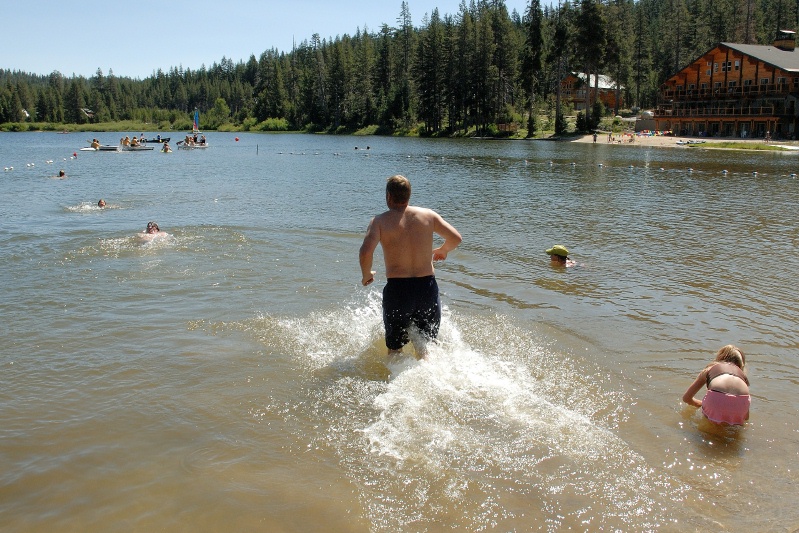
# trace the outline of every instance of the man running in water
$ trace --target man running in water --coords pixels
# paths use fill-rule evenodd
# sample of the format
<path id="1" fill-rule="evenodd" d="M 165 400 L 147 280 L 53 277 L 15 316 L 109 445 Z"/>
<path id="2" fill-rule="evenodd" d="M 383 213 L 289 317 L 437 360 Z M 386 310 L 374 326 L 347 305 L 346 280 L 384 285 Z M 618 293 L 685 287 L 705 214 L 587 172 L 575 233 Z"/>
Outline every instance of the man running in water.
<path id="1" fill-rule="evenodd" d="M 371 270 L 374 252 L 378 244 L 382 246 L 386 271 L 387 282 L 383 292 L 383 316 L 386 333 L 386 344 L 389 355 L 398 354 L 409 341 L 409 328 L 413 324 L 427 340 L 435 339 L 438 333 L 441 316 L 439 293 L 434 274 L 433 261 L 445 260 L 448 253 L 457 247 L 462 240 L 460 233 L 433 210 L 409 205 L 411 185 L 408 179 L 399 174 L 387 179 L 386 194 L 387 211 L 373 218 L 369 225 L 359 253 L 359 259 L 362 272 L 362 283 L 365 287 L 374 281 L 375 271 Z M 424 345 L 415 345 L 417 357 L 424 357 L 427 351 Z M 445 242 L 437 248 L 433 248 L 434 233 L 443 238 Z"/>

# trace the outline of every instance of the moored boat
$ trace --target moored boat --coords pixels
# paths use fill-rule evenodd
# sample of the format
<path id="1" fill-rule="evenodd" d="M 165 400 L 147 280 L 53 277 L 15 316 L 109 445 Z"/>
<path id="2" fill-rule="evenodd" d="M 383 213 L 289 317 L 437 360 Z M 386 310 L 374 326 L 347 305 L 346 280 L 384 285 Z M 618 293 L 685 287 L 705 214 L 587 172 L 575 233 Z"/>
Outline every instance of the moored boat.
<path id="1" fill-rule="evenodd" d="M 140 142 L 147 143 L 162 143 L 169 142 L 171 138 L 170 137 L 166 137 L 162 138 L 156 137 L 158 138 L 150 139 L 145 139 L 140 141 Z"/>

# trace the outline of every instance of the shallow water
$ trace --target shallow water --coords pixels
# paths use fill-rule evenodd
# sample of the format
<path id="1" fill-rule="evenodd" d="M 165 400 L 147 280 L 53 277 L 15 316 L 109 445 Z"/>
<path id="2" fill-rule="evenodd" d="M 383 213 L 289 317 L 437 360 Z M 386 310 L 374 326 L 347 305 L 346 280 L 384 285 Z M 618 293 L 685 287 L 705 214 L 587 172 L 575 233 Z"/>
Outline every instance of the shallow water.
<path id="1" fill-rule="evenodd" d="M 795 386 L 799 381 L 798 292 L 791 286 L 799 269 L 795 207 L 799 201 L 798 155 L 538 142 L 459 141 L 291 135 L 209 134 L 208 150 L 128 153 L 86 153 L 79 134 L 0 134 L 3 191 L 0 206 L 0 376 L 0 525 L 4 531 L 192 530 L 345 531 L 544 530 L 704 531 L 710 528 L 791 531 L 799 528 Z M 382 257 L 376 256 L 377 283 L 362 289 L 356 254 L 369 218 L 383 210 L 385 177 L 406 174 L 413 183 L 413 202 L 436 209 L 460 230 L 465 242 L 436 268 L 446 310 L 440 340 L 427 361 L 386 361 L 381 322 Z M 737 343 L 746 353 L 753 394 L 752 420 L 742 428 L 716 428 L 679 401 L 684 391 L 720 346 Z M 579 266 L 565 270 L 550 267 L 544 248 L 566 244 Z M 150 219 L 170 235 L 147 243 L 138 237 Z M 62 167 L 68 178 L 52 179 Z"/>

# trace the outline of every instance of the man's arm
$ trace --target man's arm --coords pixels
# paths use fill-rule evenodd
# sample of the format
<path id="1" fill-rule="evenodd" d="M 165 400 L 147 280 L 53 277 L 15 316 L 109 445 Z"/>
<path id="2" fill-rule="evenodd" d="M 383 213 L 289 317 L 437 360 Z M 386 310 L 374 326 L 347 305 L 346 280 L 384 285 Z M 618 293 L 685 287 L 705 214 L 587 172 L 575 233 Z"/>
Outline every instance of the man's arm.
<path id="1" fill-rule="evenodd" d="M 376 248 L 380 241 L 379 224 L 376 224 L 374 217 L 369 225 L 361 247 L 359 253 L 359 260 L 362 273 L 362 285 L 366 286 L 372 283 L 374 280 L 375 271 L 371 270 L 373 262 L 373 255 Z"/>
<path id="2" fill-rule="evenodd" d="M 444 243 L 439 247 L 433 250 L 433 261 L 445 260 L 448 253 L 457 247 L 462 241 L 462 237 L 456 229 L 439 215 L 435 212 L 434 232 L 444 239 Z"/>

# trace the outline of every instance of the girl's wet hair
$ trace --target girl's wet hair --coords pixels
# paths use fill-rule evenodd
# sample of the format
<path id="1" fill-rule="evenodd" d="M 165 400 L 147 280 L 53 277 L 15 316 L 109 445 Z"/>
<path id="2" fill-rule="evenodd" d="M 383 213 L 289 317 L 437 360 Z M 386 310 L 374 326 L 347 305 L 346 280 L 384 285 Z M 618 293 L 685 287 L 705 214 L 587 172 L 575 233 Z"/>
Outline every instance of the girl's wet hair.
<path id="1" fill-rule="evenodd" d="M 152 221 L 149 221 L 147 225 L 147 230 L 155 229 L 156 231 L 160 231 L 160 230 L 156 222 Z"/>

